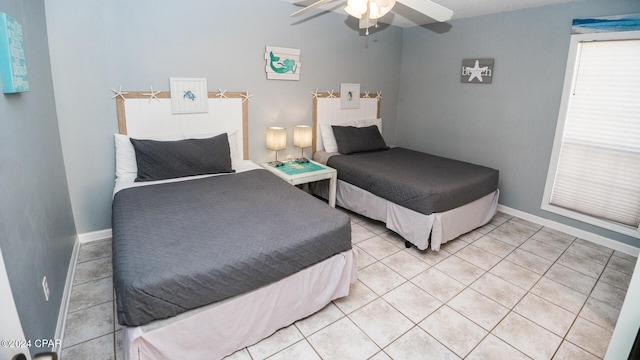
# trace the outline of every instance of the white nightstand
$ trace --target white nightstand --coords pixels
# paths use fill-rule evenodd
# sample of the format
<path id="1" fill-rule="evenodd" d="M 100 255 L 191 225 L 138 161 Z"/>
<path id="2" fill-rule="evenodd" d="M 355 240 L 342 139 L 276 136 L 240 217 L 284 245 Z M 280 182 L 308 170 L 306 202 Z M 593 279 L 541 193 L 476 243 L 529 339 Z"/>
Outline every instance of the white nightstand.
<path id="1" fill-rule="evenodd" d="M 309 165 L 295 163 L 295 161 L 291 164 L 284 162 L 285 165 L 280 167 L 274 167 L 266 163 L 261 164 L 262 167 L 276 175 L 292 185 L 296 185 L 305 184 L 317 181 L 328 179 L 330 180 L 329 189 L 329 197 L 328 202 L 331 207 L 335 207 L 337 175 L 337 171 L 334 169 L 311 160 L 309 160 Z"/>

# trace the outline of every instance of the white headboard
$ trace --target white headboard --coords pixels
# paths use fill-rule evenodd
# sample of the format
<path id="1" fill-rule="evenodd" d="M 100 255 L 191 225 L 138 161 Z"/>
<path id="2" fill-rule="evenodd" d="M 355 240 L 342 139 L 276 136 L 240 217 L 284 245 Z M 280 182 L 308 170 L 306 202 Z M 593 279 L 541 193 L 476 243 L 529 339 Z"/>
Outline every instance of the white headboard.
<path id="1" fill-rule="evenodd" d="M 248 109 L 247 92 L 224 92 L 223 96 L 218 96 L 222 93 L 208 92 L 209 109 L 207 113 L 183 114 L 172 114 L 170 92 L 161 92 L 156 94 L 157 98 L 150 98 L 149 93 L 140 91 L 123 94 L 124 98 L 117 96 L 116 101 L 119 133 L 135 137 L 147 138 L 152 137 L 169 137 L 173 135 L 180 135 L 184 137 L 236 131 L 239 150 L 243 155 L 243 159 L 248 159 Z"/>
<path id="2" fill-rule="evenodd" d="M 380 99 L 374 95 L 371 97 L 367 94 L 360 94 L 359 108 L 355 109 L 341 109 L 341 103 L 340 94 L 332 93 L 318 93 L 313 99 L 313 132 L 314 140 L 312 146 L 314 152 L 324 150 L 320 128 L 320 124 L 341 125 L 346 125 L 353 124 L 355 120 L 372 119 L 380 118 Z"/>

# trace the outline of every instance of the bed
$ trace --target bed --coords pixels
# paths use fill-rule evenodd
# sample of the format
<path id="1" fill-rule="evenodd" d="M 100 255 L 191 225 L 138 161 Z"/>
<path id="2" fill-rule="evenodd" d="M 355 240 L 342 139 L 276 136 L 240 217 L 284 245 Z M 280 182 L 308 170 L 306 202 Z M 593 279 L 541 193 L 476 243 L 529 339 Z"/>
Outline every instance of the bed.
<path id="1" fill-rule="evenodd" d="M 350 222 L 348 216 L 286 183 L 247 159 L 247 106 L 245 93 L 208 93 L 208 113 L 172 115 L 170 93 L 160 93 L 154 100 L 140 92 L 130 92 L 117 100 L 119 132 L 116 136 L 116 183 L 114 189 L 112 224 L 113 236 L 113 270 L 117 319 L 123 330 L 123 347 L 127 359 L 221 358 L 257 342 L 278 330 L 321 309 L 334 299 L 348 295 L 350 283 L 356 280 L 355 255 L 351 247 Z"/>
<path id="2" fill-rule="evenodd" d="M 498 183 L 498 170 L 401 148 L 389 148 L 382 137 L 382 121 L 380 117 L 380 97 L 364 95 L 359 101 L 359 107 L 354 109 L 342 109 L 339 95 L 324 93 L 314 95 L 313 106 L 314 160 L 336 169 L 338 174 L 336 201 L 337 205 L 386 224 L 386 227 L 404 237 L 407 248 L 414 244 L 420 250 L 430 249 L 437 251 L 441 245 L 489 222 L 496 212 L 499 194 Z M 318 184 L 311 188 L 319 196 L 326 197 L 326 186 Z"/>

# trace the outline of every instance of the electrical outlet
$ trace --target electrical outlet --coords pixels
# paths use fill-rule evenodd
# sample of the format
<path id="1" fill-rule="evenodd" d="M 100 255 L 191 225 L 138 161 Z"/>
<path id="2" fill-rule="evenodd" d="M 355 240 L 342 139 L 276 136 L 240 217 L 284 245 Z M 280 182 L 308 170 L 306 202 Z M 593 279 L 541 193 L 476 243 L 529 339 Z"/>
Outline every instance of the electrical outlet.
<path id="1" fill-rule="evenodd" d="M 43 288 L 46 301 L 49 301 L 50 291 L 48 285 L 47 279 L 46 276 L 45 276 L 42 281 L 42 286 Z"/>

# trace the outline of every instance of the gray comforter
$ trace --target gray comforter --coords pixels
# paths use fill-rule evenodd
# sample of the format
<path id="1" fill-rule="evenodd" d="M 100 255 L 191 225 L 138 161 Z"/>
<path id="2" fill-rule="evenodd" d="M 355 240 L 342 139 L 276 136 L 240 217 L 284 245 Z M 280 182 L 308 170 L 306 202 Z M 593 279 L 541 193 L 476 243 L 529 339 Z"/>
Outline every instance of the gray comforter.
<path id="1" fill-rule="evenodd" d="M 352 247 L 349 217 L 283 181 L 265 170 L 254 170 L 236 174 L 212 177 L 203 179 L 125 189 L 116 194 L 113 201 L 113 272 L 117 301 L 117 316 L 120 324 L 132 326 L 142 325 L 153 320 L 170 317 L 185 311 L 225 299 L 277 281 Z"/>
<path id="2" fill-rule="evenodd" d="M 368 191 L 380 197 L 417 212 L 427 215 L 433 213 L 447 211 L 474 201 L 497 190 L 499 173 L 494 169 L 402 148 L 393 148 L 388 150 L 333 156 L 328 160 L 327 165 L 336 169 L 339 179 Z"/>

